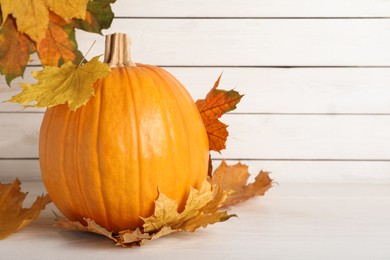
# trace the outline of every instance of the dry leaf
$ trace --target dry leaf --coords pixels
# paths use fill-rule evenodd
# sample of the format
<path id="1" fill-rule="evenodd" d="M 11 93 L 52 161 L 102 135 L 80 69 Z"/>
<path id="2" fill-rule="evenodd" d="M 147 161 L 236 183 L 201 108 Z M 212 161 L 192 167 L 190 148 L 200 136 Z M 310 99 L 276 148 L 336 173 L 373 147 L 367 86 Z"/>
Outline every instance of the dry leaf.
<path id="1" fill-rule="evenodd" d="M 94 57 L 92 60 L 80 66 L 77 66 L 70 62 L 63 64 L 60 68 L 47 66 L 42 71 L 34 72 L 33 75 L 38 81 L 38 83 L 31 85 L 26 83 L 22 84 L 22 92 L 17 95 L 12 97 L 9 101 L 18 103 L 26 106 L 41 107 L 50 107 L 67 103 L 71 110 L 75 110 L 86 103 L 94 93 L 93 83 L 98 79 L 106 77 L 109 74 L 110 70 L 108 65 L 99 61 L 99 57 Z M 35 104 L 31 104 L 31 102 L 36 102 Z"/>
<path id="2" fill-rule="evenodd" d="M 118 241 L 113 237 L 113 233 L 108 231 L 104 228 L 99 225 L 94 221 L 88 218 L 84 218 L 86 225 L 81 224 L 80 222 L 74 221 L 69 221 L 65 219 L 62 219 L 57 216 L 55 226 L 58 227 L 69 230 L 95 233 L 99 235 L 105 236 L 114 241 L 114 242 Z"/>
<path id="3" fill-rule="evenodd" d="M 199 190 L 191 189 L 190 194 L 187 200 L 185 208 L 182 212 L 178 212 L 178 206 L 176 202 L 160 192 L 158 199 L 155 202 L 155 211 L 153 215 L 147 218 L 143 218 L 144 222 L 143 229 L 127 230 L 122 231 L 117 234 L 108 231 L 89 219 L 85 219 L 85 225 L 78 222 L 72 222 L 65 220 L 59 220 L 55 226 L 70 230 L 76 230 L 86 232 L 91 232 L 108 237 L 119 245 L 126 247 L 139 246 L 144 244 L 149 241 L 157 239 L 175 232 L 184 231 L 192 232 L 201 227 L 206 227 L 207 225 L 225 221 L 234 216 L 229 214 L 225 211 L 218 211 L 222 206 L 224 201 L 227 197 L 227 193 L 215 186 L 211 186 L 209 182 L 205 181 Z"/>
<path id="4" fill-rule="evenodd" d="M 224 206 L 229 206 L 249 199 L 255 196 L 262 196 L 272 185 L 272 179 L 270 179 L 268 172 L 261 171 L 255 179 L 255 182 L 247 184 L 248 179 L 250 175 L 248 171 L 248 166 L 239 163 L 230 166 L 226 164 L 225 160 L 223 160 L 220 166 L 217 168 L 212 176 L 212 183 L 219 186 L 226 191 L 233 190 L 234 192 L 228 196 L 224 203 Z"/>
<path id="5" fill-rule="evenodd" d="M 84 19 L 88 0 L 17 0 L 19 1 L 11 0 L 0 0 L 0 3 L 3 17 L 6 17 L 11 14 L 16 20 L 18 31 L 26 34 L 35 42 L 40 42 L 45 36 L 45 32 L 48 26 L 49 20 L 49 10 L 51 10 L 66 20 L 73 18 L 77 18 Z"/>
<path id="6" fill-rule="evenodd" d="M 66 62 L 70 61 L 77 64 L 82 60 L 83 56 L 77 48 L 77 44 L 75 38 L 75 31 L 73 25 L 69 24 L 59 16 L 50 11 L 50 19 L 48 27 L 46 31 L 45 37 L 37 44 L 37 50 L 40 60 L 43 65 L 52 66 L 57 66 Z"/>
<path id="7" fill-rule="evenodd" d="M 221 78 L 220 75 L 218 79 L 211 90 L 207 95 L 206 98 L 207 99 L 197 100 L 196 104 L 200 113 L 206 129 L 209 138 L 210 150 L 213 150 L 219 152 L 226 147 L 225 143 L 228 135 L 227 126 L 218 120 L 224 113 L 234 110 L 236 106 L 240 101 L 243 95 L 241 95 L 237 92 L 233 90 L 228 91 L 222 90 L 217 89 Z"/>
<path id="8" fill-rule="evenodd" d="M 22 208 L 23 202 L 28 194 L 20 191 L 20 182 L 17 178 L 12 184 L 0 184 L 0 240 L 5 238 L 15 232 L 26 226 L 39 216 L 40 213 L 50 201 L 49 195 L 42 196 L 37 198 L 37 199 L 33 204 L 31 208 Z"/>
<path id="9" fill-rule="evenodd" d="M 29 60 L 29 55 L 35 51 L 35 46 L 33 42 L 24 34 L 17 31 L 16 26 L 15 19 L 9 16 L 4 23 L 0 28 L 0 73 L 5 75 L 8 86 L 13 79 L 23 75 L 26 65 Z"/>
<path id="10" fill-rule="evenodd" d="M 155 202 L 155 211 L 153 215 L 147 218 L 143 219 L 145 223 L 144 223 L 143 227 L 145 232 L 152 232 L 157 231 L 165 226 L 169 226 L 175 229 L 180 229 L 183 223 L 197 215 L 202 208 L 212 201 L 213 197 L 210 182 L 204 181 L 199 191 L 193 188 L 191 188 L 188 198 L 186 202 L 185 208 L 182 213 L 178 213 L 178 206 L 176 201 L 169 198 L 161 193 L 158 198 Z"/>

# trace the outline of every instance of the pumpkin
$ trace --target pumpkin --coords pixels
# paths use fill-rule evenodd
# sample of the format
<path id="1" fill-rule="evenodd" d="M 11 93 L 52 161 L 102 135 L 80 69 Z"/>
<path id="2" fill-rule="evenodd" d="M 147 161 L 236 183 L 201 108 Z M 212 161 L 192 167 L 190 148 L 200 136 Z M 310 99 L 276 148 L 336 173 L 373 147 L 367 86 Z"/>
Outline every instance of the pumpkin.
<path id="1" fill-rule="evenodd" d="M 106 46 L 105 61 L 112 68 L 109 76 L 94 83 L 95 94 L 86 105 L 72 112 L 65 103 L 47 109 L 41 127 L 39 149 L 41 173 L 46 188 L 53 202 L 64 215 L 71 220 L 83 222 L 83 218 L 89 218 L 108 230 L 116 232 L 141 227 L 143 223 L 141 217 L 148 217 L 153 214 L 155 201 L 160 191 L 178 203 L 179 210 L 183 210 L 191 187 L 199 188 L 207 176 L 209 155 L 208 137 L 203 122 L 194 102 L 181 83 L 165 70 L 155 66 L 134 63 L 130 61 L 126 34 L 115 34 L 106 37 Z"/>

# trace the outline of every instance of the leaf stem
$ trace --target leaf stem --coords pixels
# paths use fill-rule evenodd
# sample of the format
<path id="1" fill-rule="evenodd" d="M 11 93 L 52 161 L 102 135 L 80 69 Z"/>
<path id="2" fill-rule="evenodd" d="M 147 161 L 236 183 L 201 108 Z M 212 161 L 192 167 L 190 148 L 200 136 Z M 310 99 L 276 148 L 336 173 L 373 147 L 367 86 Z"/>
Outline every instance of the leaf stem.
<path id="1" fill-rule="evenodd" d="M 80 62 L 77 67 L 81 66 L 81 64 L 85 61 L 86 57 L 89 53 L 93 47 L 96 42 L 96 39 L 89 48 L 87 52 L 83 57 L 83 58 Z"/>

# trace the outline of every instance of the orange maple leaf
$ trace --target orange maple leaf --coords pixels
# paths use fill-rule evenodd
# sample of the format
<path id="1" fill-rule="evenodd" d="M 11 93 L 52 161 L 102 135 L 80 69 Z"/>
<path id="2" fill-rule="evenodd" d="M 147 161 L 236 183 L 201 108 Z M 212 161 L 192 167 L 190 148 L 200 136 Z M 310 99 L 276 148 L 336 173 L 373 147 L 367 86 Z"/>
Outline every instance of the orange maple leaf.
<path id="1" fill-rule="evenodd" d="M 27 36 L 23 33 L 17 31 L 15 19 L 11 16 L 7 16 L 5 23 L 0 27 L 0 73 L 5 75 L 6 81 L 8 86 L 13 79 L 23 75 L 27 63 L 28 63 L 30 54 L 35 51 L 35 45 L 33 41 Z"/>
<path id="2" fill-rule="evenodd" d="M 73 25 L 66 22 L 64 19 L 52 12 L 50 12 L 48 28 L 46 31 L 45 36 L 37 45 L 37 51 L 42 64 L 49 66 L 57 66 L 66 62 L 71 61 L 76 64 L 77 64 L 82 60 L 83 56 L 77 48 L 77 44 L 75 38 L 75 31 Z"/>
<path id="3" fill-rule="evenodd" d="M 227 125 L 223 123 L 218 120 L 224 113 L 234 110 L 236 106 L 240 101 L 243 96 L 236 91 L 232 90 L 229 91 L 217 89 L 221 78 L 222 74 L 221 74 L 215 83 L 213 87 L 207 95 L 205 99 L 197 100 L 196 104 L 206 128 L 207 134 L 208 134 L 210 150 L 213 150 L 219 152 L 226 147 L 226 141 L 228 134 Z"/>
<path id="4" fill-rule="evenodd" d="M 268 172 L 260 171 L 253 183 L 247 184 L 248 179 L 250 175 L 248 171 L 248 166 L 240 163 L 233 165 L 228 165 L 224 159 L 218 168 L 217 168 L 212 176 L 211 181 L 212 183 L 217 185 L 224 190 L 228 191 L 232 190 L 234 192 L 228 196 L 224 203 L 224 207 L 225 206 L 233 205 L 238 203 L 249 199 L 255 196 L 263 196 L 268 189 L 272 187 L 272 179 L 270 179 Z"/>

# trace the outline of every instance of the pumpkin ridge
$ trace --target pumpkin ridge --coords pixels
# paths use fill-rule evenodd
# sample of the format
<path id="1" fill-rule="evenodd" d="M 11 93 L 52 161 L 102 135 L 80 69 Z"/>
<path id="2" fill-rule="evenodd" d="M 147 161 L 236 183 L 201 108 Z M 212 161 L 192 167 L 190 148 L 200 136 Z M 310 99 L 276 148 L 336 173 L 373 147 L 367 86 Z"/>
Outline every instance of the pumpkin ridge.
<path id="1" fill-rule="evenodd" d="M 65 128 L 64 133 L 62 137 L 62 139 L 60 143 L 63 144 L 65 143 L 65 140 L 67 136 L 69 124 L 69 119 L 70 115 L 69 113 L 65 113 L 65 116 L 64 123 L 67 127 Z M 66 173 L 66 163 L 62 162 L 64 163 L 61 163 L 61 176 L 65 179 L 66 183 L 69 183 L 68 178 L 69 178 L 69 174 Z M 72 206 L 71 213 L 73 216 L 74 217 L 80 218 L 79 214 L 74 212 L 73 208 L 77 208 L 77 205 L 76 205 L 74 200 L 70 200 L 69 198 L 69 201 Z M 65 145 L 63 145 L 61 150 L 60 148 L 60 158 L 65 158 Z M 73 192 L 70 189 L 68 185 L 66 185 L 66 190 L 67 194 L 72 195 Z M 62 113 L 63 112 L 59 110 L 58 112 Z"/>
<path id="2" fill-rule="evenodd" d="M 80 122 L 84 109 L 80 109 L 79 111 L 75 112 L 71 112 L 76 118 L 75 123 L 76 121 L 75 129 L 77 129 L 75 137 L 78 145 L 75 145 L 75 151 L 74 153 L 75 157 L 74 161 L 76 165 L 76 169 L 77 180 L 76 184 L 78 188 L 81 197 L 80 198 L 81 203 L 85 209 L 86 215 L 81 217 L 83 217 L 84 218 L 91 215 L 90 207 L 89 203 L 86 202 L 86 199 L 89 197 L 85 195 L 85 191 L 83 186 L 87 185 L 89 185 L 85 183 L 85 177 L 86 173 L 81 171 L 80 166 L 80 155 L 81 157 L 79 144 L 83 143 L 82 142 L 82 135 L 83 131 L 81 131 L 81 126 Z"/>
<path id="3" fill-rule="evenodd" d="M 96 126 L 97 124 L 96 140 L 95 144 L 94 149 L 96 153 L 97 166 L 97 170 L 99 174 L 99 178 L 95 178 L 100 181 L 99 182 L 99 194 L 101 198 L 101 202 L 103 203 L 103 208 L 104 208 L 103 212 L 104 216 L 105 214 L 104 223 L 97 223 L 100 225 L 104 225 L 108 226 L 109 225 L 108 221 L 109 217 L 107 212 L 108 208 L 107 205 L 107 201 L 103 193 L 102 182 L 102 180 L 100 176 L 102 176 L 102 169 L 100 161 L 99 150 L 98 143 L 99 145 L 99 137 L 101 126 L 102 128 L 100 116 L 97 116 L 97 121 Z M 98 97 L 99 95 L 99 103 L 96 99 L 95 107 L 99 109 L 99 111 L 95 112 L 95 113 L 99 115 L 101 111 L 102 107 L 103 97 L 102 93 L 103 89 L 103 84 L 101 83 L 105 81 L 105 79 L 103 79 L 98 81 L 99 86 L 96 86 L 95 90 L 97 90 L 95 94 L 95 100 L 97 95 Z"/>
<path id="4" fill-rule="evenodd" d="M 166 91 L 169 90 L 169 95 L 175 96 L 174 95 L 169 87 L 169 84 L 167 83 L 165 78 L 161 76 L 155 68 L 154 66 L 144 65 L 141 67 L 144 72 L 145 70 L 145 74 L 149 76 L 150 79 L 156 87 L 160 88 L 156 91 Z M 168 109 L 164 109 L 164 112 L 160 114 L 163 118 L 164 125 L 165 129 L 170 129 L 172 124 L 172 119 L 170 115 L 169 116 L 170 111 Z M 165 131 L 166 137 L 166 138 L 170 140 L 174 140 L 178 130 L 176 129 L 175 128 L 175 133 L 172 133 L 172 131 Z M 173 193 L 177 194 L 177 184 L 178 183 L 174 182 L 170 185 L 173 187 Z M 168 143 L 169 146 L 168 150 L 171 151 L 175 149 L 172 146 L 171 142 Z M 162 102 L 164 102 L 164 106 L 168 107 L 169 109 L 169 104 L 165 103 L 163 99 Z M 163 84 L 164 85 L 163 90 L 161 90 L 161 85 Z M 182 110 L 178 109 L 179 113 L 181 114 Z M 154 74 L 150 74 L 151 71 Z M 170 198 L 173 199 L 178 200 L 175 198 Z M 157 81 L 155 77 L 159 78 L 157 79 Z M 160 190 L 160 187 L 157 188 Z M 177 173 L 175 174 L 179 174 L 181 173 Z M 176 202 L 180 203 L 180 201 Z M 171 102 L 172 98 L 170 101 Z"/>
<path id="5" fill-rule="evenodd" d="M 130 68 L 126 68 L 124 73 L 127 79 L 131 83 L 128 88 L 130 93 L 131 101 L 132 106 L 130 106 L 130 112 L 134 118 L 135 124 L 136 132 L 135 130 L 136 138 L 134 139 L 137 143 L 137 152 L 136 150 L 137 161 L 139 161 L 142 163 L 138 163 L 138 174 L 133 174 L 138 178 L 135 182 L 139 183 L 135 186 L 138 188 L 137 194 L 138 198 L 142 198 L 141 189 L 143 185 L 142 181 L 144 177 L 143 174 L 144 172 L 142 167 L 143 163 L 143 159 L 140 153 L 142 150 L 140 146 L 142 142 L 139 137 L 140 129 L 138 122 L 139 122 L 139 117 L 136 105 L 135 97 L 134 93 L 138 90 L 133 89 L 140 84 L 140 79 L 136 73 L 131 73 L 131 78 L 129 74 L 133 70 Z M 143 203 L 140 201 L 138 201 L 138 214 L 143 211 Z M 141 220 L 137 220 L 138 222 Z"/>

